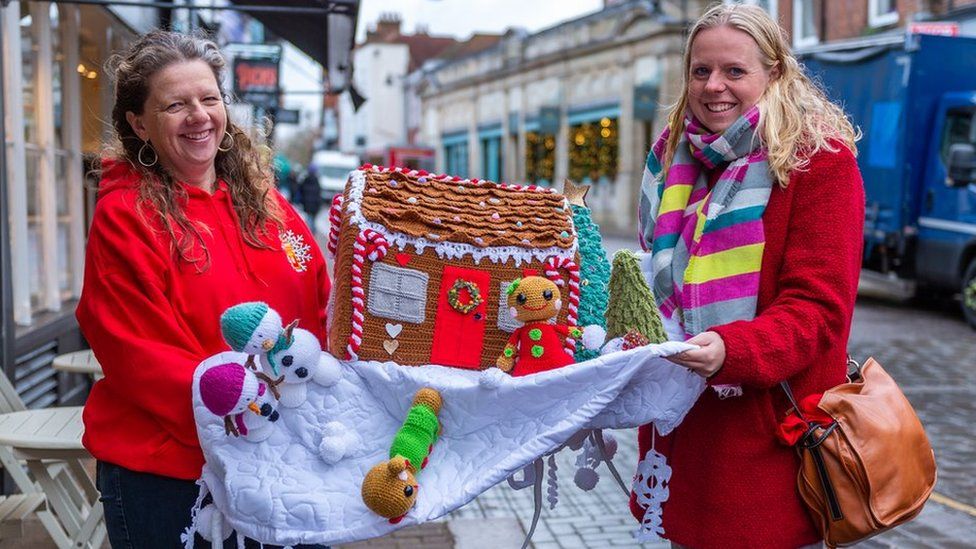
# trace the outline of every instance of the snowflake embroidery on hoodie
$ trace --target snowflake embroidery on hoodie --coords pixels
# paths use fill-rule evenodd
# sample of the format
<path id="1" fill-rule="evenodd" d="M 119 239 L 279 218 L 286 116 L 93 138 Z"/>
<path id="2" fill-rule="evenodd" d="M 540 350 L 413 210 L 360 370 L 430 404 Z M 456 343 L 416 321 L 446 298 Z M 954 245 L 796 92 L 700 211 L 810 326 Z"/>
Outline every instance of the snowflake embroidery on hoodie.
<path id="1" fill-rule="evenodd" d="M 301 235 L 295 234 L 293 231 L 289 230 L 279 234 L 282 243 L 283 249 L 290 264 L 295 271 L 300 272 L 306 271 L 308 263 L 312 258 L 310 251 L 311 247 L 306 243 Z"/>

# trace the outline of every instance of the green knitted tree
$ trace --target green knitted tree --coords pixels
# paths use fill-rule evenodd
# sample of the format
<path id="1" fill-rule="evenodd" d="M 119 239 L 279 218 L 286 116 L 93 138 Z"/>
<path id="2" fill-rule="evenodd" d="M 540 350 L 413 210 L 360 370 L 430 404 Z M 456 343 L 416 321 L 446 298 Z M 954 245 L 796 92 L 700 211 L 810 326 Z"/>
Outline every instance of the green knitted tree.
<path id="1" fill-rule="evenodd" d="M 653 344 L 668 341 L 653 294 L 647 284 L 641 271 L 638 257 L 631 250 L 620 250 L 614 255 L 612 272 L 609 283 L 609 303 L 606 315 L 607 340 L 625 336 L 629 330 L 635 329 Z"/>
<path id="2" fill-rule="evenodd" d="M 578 309 L 578 325 L 583 327 L 595 324 L 606 327 L 605 317 L 608 301 L 608 287 L 610 275 L 610 265 L 603 247 L 598 225 L 592 221 L 590 209 L 584 206 L 571 205 L 574 223 L 577 233 L 580 257 L 580 299 Z M 589 350 L 578 344 L 574 357 L 578 363 L 599 356 L 599 350 Z"/>

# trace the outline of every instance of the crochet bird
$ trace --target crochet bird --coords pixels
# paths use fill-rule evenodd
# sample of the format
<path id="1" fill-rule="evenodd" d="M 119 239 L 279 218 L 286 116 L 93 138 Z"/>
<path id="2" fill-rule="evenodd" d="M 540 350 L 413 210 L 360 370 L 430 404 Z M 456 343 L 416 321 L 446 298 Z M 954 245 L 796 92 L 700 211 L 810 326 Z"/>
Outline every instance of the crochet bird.
<path id="1" fill-rule="evenodd" d="M 415 503 L 419 488 L 416 476 L 427 464 L 427 458 L 439 433 L 440 425 L 437 417 L 442 405 L 442 399 L 439 392 L 430 388 L 422 388 L 416 393 L 403 426 L 398 430 L 390 449 L 389 460 L 383 461 L 370 469 L 363 481 L 361 490 L 362 498 L 367 507 L 393 524 L 400 522 Z"/>

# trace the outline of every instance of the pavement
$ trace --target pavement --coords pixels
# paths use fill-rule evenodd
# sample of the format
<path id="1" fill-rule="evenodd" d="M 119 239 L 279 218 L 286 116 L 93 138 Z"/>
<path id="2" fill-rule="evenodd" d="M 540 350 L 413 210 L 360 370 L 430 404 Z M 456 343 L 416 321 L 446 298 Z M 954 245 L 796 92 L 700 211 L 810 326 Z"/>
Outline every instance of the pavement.
<path id="1" fill-rule="evenodd" d="M 922 513 L 915 520 L 857 545 L 861 548 L 976 547 L 976 437 L 972 426 L 976 423 L 976 333 L 965 324 L 957 308 L 943 304 L 898 303 L 862 297 L 856 307 L 849 351 L 857 360 L 874 356 L 896 380 L 922 419 L 936 454 L 939 478 L 934 492 Z M 592 491 L 582 492 L 573 482 L 575 452 L 563 451 L 556 458 L 560 492 L 555 509 L 544 508 L 531 545 L 537 549 L 626 547 L 669 548 L 666 542 L 638 545 L 631 535 L 638 525 L 628 512 L 627 498 L 603 467 L 598 471 L 602 479 Z M 385 537 L 341 546 L 359 549 L 393 549 L 422 547 L 436 549 L 519 548 L 532 517 L 532 489 L 514 491 L 504 482 L 440 520 L 404 529 Z M 614 462 L 627 481 L 637 461 L 636 436 L 633 430 L 613 431 L 619 446 Z M 33 525 L 27 539 L 0 541 L 0 549 L 54 548 L 38 523 Z M 611 253 L 629 244 L 626 240 L 608 239 L 604 244 Z"/>

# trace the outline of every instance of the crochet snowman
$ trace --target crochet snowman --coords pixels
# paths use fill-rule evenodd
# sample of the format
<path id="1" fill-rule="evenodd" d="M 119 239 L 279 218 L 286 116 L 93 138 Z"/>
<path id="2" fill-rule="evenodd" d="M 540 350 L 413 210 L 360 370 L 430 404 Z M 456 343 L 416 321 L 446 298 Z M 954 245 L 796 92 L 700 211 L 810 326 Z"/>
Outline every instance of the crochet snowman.
<path id="1" fill-rule="evenodd" d="M 292 331 L 297 322 L 293 322 L 287 327 L 283 327 L 281 316 L 264 302 L 246 302 L 228 308 L 220 317 L 221 332 L 225 340 L 234 351 L 248 353 L 246 366 L 256 371 L 258 378 L 265 382 L 277 398 L 278 394 L 277 386 L 281 381 L 276 364 L 267 357 L 289 347 Z M 259 370 L 254 361 L 256 356 L 261 365 Z"/>
<path id="2" fill-rule="evenodd" d="M 317 337 L 309 331 L 299 328 L 292 328 L 290 332 L 290 345 L 285 348 L 272 352 L 263 363 L 276 364 L 283 377 L 282 383 L 278 386 L 281 405 L 290 408 L 298 407 L 307 400 L 307 382 L 313 380 L 322 386 L 329 387 L 337 383 L 341 375 L 338 362 L 331 355 L 323 354 Z"/>
<path id="3" fill-rule="evenodd" d="M 248 440 L 262 440 L 270 436 L 271 426 L 269 422 L 276 422 L 280 416 L 267 396 L 267 387 L 258 381 L 254 373 L 235 361 L 212 366 L 201 375 L 199 381 L 199 392 L 202 403 L 212 414 L 223 418 L 226 435 L 242 436 Z M 248 412 L 253 412 L 255 419 L 247 420 Z"/>

